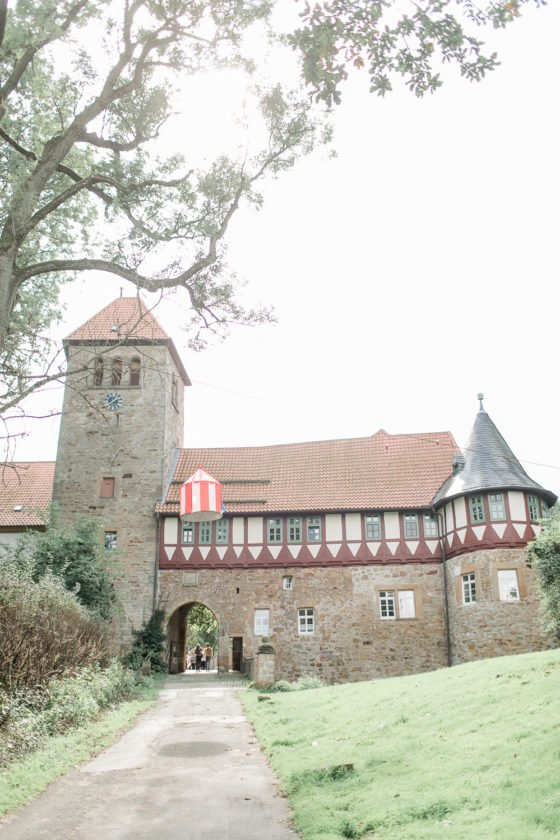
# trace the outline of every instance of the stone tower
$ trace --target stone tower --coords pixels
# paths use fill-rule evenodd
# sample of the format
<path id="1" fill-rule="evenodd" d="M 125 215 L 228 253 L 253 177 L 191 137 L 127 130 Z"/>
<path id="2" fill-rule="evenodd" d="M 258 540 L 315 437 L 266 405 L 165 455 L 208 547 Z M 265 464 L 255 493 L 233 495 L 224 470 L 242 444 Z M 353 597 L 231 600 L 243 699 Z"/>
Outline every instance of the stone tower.
<path id="1" fill-rule="evenodd" d="M 116 631 L 121 644 L 127 644 L 131 632 L 151 616 L 157 593 L 157 521 L 153 510 L 160 499 L 178 447 L 182 446 L 184 419 L 184 387 L 190 382 L 174 345 L 140 298 L 121 297 L 114 301 L 63 340 L 70 370 L 66 382 L 54 484 L 54 500 L 58 507 L 62 524 L 71 524 L 79 515 L 95 515 L 102 521 L 104 547 L 118 559 L 116 585 L 119 604 Z"/>

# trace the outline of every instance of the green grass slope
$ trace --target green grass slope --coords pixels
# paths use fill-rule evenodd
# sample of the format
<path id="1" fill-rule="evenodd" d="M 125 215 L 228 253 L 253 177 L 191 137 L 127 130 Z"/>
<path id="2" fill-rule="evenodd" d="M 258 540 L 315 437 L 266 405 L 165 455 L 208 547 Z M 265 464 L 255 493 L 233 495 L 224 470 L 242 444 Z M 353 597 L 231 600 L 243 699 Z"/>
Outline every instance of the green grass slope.
<path id="1" fill-rule="evenodd" d="M 503 838 L 509 840 L 536 840 L 560 836 L 560 650 L 494 659 L 418 675 L 288 693 L 273 693 L 267 702 L 260 702 L 256 692 L 248 691 L 242 697 L 249 717 L 291 803 L 297 829 L 304 840 L 372 837 L 388 840 L 455 838 Z"/>

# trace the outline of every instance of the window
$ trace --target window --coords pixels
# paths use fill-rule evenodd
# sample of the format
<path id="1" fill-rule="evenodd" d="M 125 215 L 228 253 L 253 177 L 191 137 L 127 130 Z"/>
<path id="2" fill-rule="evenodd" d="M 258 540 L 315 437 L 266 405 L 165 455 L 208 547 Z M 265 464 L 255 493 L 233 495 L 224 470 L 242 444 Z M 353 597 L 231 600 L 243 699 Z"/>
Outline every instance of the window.
<path id="1" fill-rule="evenodd" d="M 395 595 L 394 591 L 382 591 L 379 593 L 380 605 L 380 615 L 382 619 L 393 619 L 396 617 L 395 606 Z"/>
<path id="2" fill-rule="evenodd" d="M 293 577 L 291 576 L 284 576 L 283 579 L 283 589 L 286 590 L 292 590 L 293 588 Z"/>
<path id="3" fill-rule="evenodd" d="M 499 597 L 501 601 L 516 601 L 520 600 L 517 572 L 516 570 L 498 570 L 498 581 Z"/>
<path id="4" fill-rule="evenodd" d="M 377 540 L 381 539 L 381 531 L 380 514 L 369 514 L 365 516 L 365 534 L 366 540 Z"/>
<path id="5" fill-rule="evenodd" d="M 102 479 L 101 496 L 103 498 L 114 498 L 115 482 L 114 477 L 105 477 Z"/>
<path id="6" fill-rule="evenodd" d="M 415 602 L 415 594 L 413 590 L 386 591 L 379 592 L 380 616 L 383 619 L 407 619 L 416 617 Z M 397 614 L 397 603 L 398 605 L 398 617 Z"/>
<path id="7" fill-rule="evenodd" d="M 112 386 L 120 386 L 122 379 L 122 360 L 117 358 L 113 360 L 112 364 L 111 377 L 111 382 Z"/>
<path id="8" fill-rule="evenodd" d="M 316 516 L 308 516 L 307 519 L 307 542 L 320 542 L 322 537 L 321 536 L 321 521 L 320 517 Z"/>
<path id="9" fill-rule="evenodd" d="M 116 551 L 117 547 L 117 531 L 105 531 L 104 536 L 104 547 L 105 551 Z"/>
<path id="10" fill-rule="evenodd" d="M 423 521 L 424 529 L 424 537 L 438 537 L 438 524 L 437 515 L 429 513 L 424 513 Z"/>
<path id="11" fill-rule="evenodd" d="M 222 518 L 216 522 L 216 543 L 221 545 L 228 544 L 228 534 L 229 530 L 228 525 L 229 520 Z"/>
<path id="12" fill-rule="evenodd" d="M 405 539 L 410 538 L 418 538 L 418 522 L 416 513 L 405 513 L 404 516 L 404 531 Z"/>
<path id="13" fill-rule="evenodd" d="M 547 503 L 542 500 L 541 501 L 542 517 L 543 519 L 547 519 L 551 516 L 549 508 L 547 504 Z"/>
<path id="14" fill-rule="evenodd" d="M 140 386 L 140 371 L 141 363 L 139 357 L 133 357 L 130 364 L 129 381 L 130 386 L 136 387 Z"/>
<path id="15" fill-rule="evenodd" d="M 531 522 L 535 522 L 539 520 L 539 502 L 538 498 L 534 495 L 528 495 L 528 500 L 529 518 Z"/>
<path id="16" fill-rule="evenodd" d="M 173 406 L 178 410 L 178 384 L 177 377 L 173 374 L 171 384 L 171 401 Z"/>
<path id="17" fill-rule="evenodd" d="M 302 526 L 301 517 L 288 517 L 288 542 L 293 543 L 298 543 L 302 541 Z"/>
<path id="18" fill-rule="evenodd" d="M 103 385 L 104 369 L 104 363 L 102 357 L 99 356 L 95 358 L 94 365 L 94 381 L 93 383 L 95 387 L 100 387 Z"/>
<path id="19" fill-rule="evenodd" d="M 255 636 L 269 636 L 269 609 L 255 609 L 254 614 L 254 632 Z"/>
<path id="20" fill-rule="evenodd" d="M 485 522 L 483 496 L 471 496 L 469 499 L 470 515 L 471 523 L 475 524 Z"/>
<path id="21" fill-rule="evenodd" d="M 462 589 L 463 603 L 467 604 L 476 602 L 476 594 L 475 573 L 468 573 L 463 575 L 462 576 Z"/>
<path id="22" fill-rule="evenodd" d="M 268 543 L 282 543 L 282 520 L 279 518 L 269 518 L 267 525 L 267 539 Z"/>
<path id="23" fill-rule="evenodd" d="M 490 519 L 493 521 L 505 519 L 505 508 L 503 495 L 502 492 L 488 495 L 489 503 L 489 507 Z"/>
<path id="24" fill-rule="evenodd" d="M 410 618 L 415 618 L 415 607 L 414 590 L 400 590 L 398 593 L 398 604 L 399 618 L 403 619 Z"/>
<path id="25" fill-rule="evenodd" d="M 182 522 L 182 544 L 194 544 L 194 526 L 192 522 Z"/>
<path id="26" fill-rule="evenodd" d="M 298 631 L 300 635 L 314 634 L 314 608 L 303 608 L 298 610 Z"/>
<path id="27" fill-rule="evenodd" d="M 211 544 L 211 522 L 206 521 L 204 522 L 200 522 L 199 527 L 199 544 Z"/>

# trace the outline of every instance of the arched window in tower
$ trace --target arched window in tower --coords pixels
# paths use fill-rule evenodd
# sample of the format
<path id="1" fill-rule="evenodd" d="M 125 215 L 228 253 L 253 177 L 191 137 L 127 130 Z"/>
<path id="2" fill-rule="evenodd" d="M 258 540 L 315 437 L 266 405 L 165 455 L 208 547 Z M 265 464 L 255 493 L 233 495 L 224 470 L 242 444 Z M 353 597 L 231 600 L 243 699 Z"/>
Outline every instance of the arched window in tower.
<path id="1" fill-rule="evenodd" d="M 171 384 L 171 398 L 172 404 L 178 411 L 178 384 L 177 377 L 173 374 Z"/>
<path id="2" fill-rule="evenodd" d="M 120 386 L 122 379 L 122 360 L 118 358 L 115 358 L 112 363 L 111 382 L 112 386 Z"/>
<path id="3" fill-rule="evenodd" d="M 94 387 L 100 387 L 103 385 L 104 367 L 103 358 L 100 356 L 96 356 L 94 362 L 94 366 L 93 383 Z"/>
<path id="4" fill-rule="evenodd" d="M 141 362 L 139 357 L 135 357 L 131 359 L 130 366 L 129 382 L 130 386 L 140 387 L 140 372 Z"/>

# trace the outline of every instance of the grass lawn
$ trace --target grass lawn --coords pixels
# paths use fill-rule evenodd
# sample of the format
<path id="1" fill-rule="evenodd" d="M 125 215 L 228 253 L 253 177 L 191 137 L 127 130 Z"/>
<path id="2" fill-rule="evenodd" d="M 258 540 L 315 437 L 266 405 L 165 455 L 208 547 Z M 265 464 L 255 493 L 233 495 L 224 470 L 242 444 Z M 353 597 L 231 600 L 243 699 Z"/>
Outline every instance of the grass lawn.
<path id="1" fill-rule="evenodd" d="M 560 836 L 560 650 L 487 660 L 425 674 L 286 693 L 270 693 L 270 700 L 261 703 L 255 690 L 241 694 L 246 711 L 292 805 L 297 829 L 304 840 L 335 840 L 361 837 L 388 840 L 499 838 L 506 840 L 546 840 Z"/>
<path id="2" fill-rule="evenodd" d="M 158 676 L 140 690 L 137 698 L 120 704 L 113 709 L 104 711 L 99 718 L 79 728 L 70 730 L 65 734 L 49 738 L 42 748 L 22 759 L 12 763 L 5 769 L 0 771 L 0 817 L 32 800 L 57 778 L 100 752 L 115 741 L 119 735 L 131 727 L 139 715 L 152 705 L 157 698 L 164 678 Z"/>

